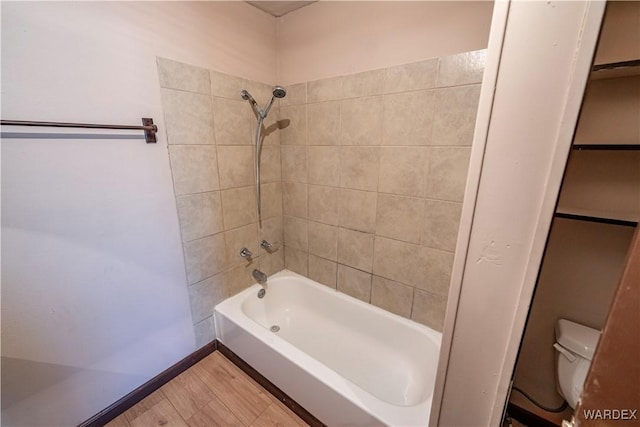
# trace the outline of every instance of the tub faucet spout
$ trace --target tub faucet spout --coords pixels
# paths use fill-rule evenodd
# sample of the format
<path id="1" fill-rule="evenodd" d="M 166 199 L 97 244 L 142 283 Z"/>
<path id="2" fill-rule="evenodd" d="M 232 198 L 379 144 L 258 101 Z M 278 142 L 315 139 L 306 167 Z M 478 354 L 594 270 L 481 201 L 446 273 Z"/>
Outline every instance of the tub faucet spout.
<path id="1" fill-rule="evenodd" d="M 267 280 L 267 275 L 259 270 L 258 269 L 254 269 L 252 273 L 252 275 L 256 280 L 259 284 L 263 285 L 266 284 Z"/>

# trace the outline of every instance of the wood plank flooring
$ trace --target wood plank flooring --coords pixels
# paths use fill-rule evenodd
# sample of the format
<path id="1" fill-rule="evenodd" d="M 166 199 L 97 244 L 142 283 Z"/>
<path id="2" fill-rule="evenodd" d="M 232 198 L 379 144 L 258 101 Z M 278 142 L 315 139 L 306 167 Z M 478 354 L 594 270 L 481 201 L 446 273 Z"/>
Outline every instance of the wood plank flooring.
<path id="1" fill-rule="evenodd" d="M 220 353 L 216 351 L 181 374 L 109 423 L 106 427 L 145 427 L 160 426 L 167 427 L 176 426 L 199 427 L 290 427 L 307 426 L 306 423 Z"/>

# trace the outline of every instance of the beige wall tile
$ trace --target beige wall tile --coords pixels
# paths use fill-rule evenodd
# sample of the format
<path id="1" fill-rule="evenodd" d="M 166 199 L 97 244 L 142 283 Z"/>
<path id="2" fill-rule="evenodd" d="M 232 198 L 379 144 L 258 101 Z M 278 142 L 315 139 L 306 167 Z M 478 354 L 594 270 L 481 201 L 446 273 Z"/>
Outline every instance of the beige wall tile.
<path id="1" fill-rule="evenodd" d="M 424 199 L 384 194 L 379 194 L 377 203 L 376 230 L 377 235 L 413 243 L 420 243 L 420 233 L 423 219 L 424 203 Z"/>
<path id="2" fill-rule="evenodd" d="M 389 93 L 409 91 L 433 88 L 436 84 L 438 65 L 438 59 L 430 59 L 430 60 L 390 67 L 385 69 L 384 89 L 384 93 Z"/>
<path id="3" fill-rule="evenodd" d="M 240 90 L 247 89 L 262 106 L 270 96 L 272 86 L 214 72 L 207 74 L 214 99 L 210 107 L 211 143 L 218 143 L 218 151 L 190 151 L 171 145 L 170 152 L 180 218 L 183 235 L 195 239 L 185 244 L 185 257 L 189 270 L 205 276 L 189 290 L 203 343 L 213 326 L 208 313 L 217 297 L 209 283 L 224 276 L 226 294 L 238 292 L 254 282 L 250 270 L 258 268 L 270 275 L 285 267 L 356 297 L 408 317 L 414 309 L 413 319 L 440 330 L 448 290 L 460 210 L 462 197 L 480 85 L 435 89 L 437 79 L 441 86 L 469 85 L 469 79 L 478 79 L 478 73 L 460 67 L 461 58 L 444 58 L 437 78 L 438 59 L 287 87 L 287 96 L 275 105 L 265 123 L 262 158 L 263 228 L 257 228 L 253 179 L 252 144 L 256 121 L 248 104 L 240 99 Z M 166 85 L 182 85 L 181 90 L 207 91 L 201 71 L 167 64 Z M 223 236 L 221 271 L 211 274 L 213 250 L 203 250 L 202 236 Z M 246 246 L 256 254 L 252 265 L 244 265 L 237 246 Z M 262 238 L 274 243 L 275 252 L 269 253 L 257 247 Z M 196 277 L 188 274 L 189 284 Z M 175 80 L 182 74 L 185 81 Z"/>
<path id="4" fill-rule="evenodd" d="M 441 87 L 477 83 L 481 83 L 486 59 L 486 49 L 470 52 L 468 52 L 440 58 L 437 87 Z"/>
<path id="5" fill-rule="evenodd" d="M 414 288 L 397 282 L 380 277 L 374 275 L 372 280 L 371 295 L 371 303 L 392 313 L 405 317 L 410 317 L 412 308 Z"/>
<path id="6" fill-rule="evenodd" d="M 424 193 L 425 183 L 428 167 L 427 155 L 429 149 L 426 147 L 382 147 L 380 157 L 380 173 L 378 191 L 386 193 L 414 196 L 420 196 Z"/>
<path id="7" fill-rule="evenodd" d="M 305 146 L 281 145 L 282 180 L 303 183 L 307 183 L 307 147 Z"/>
<path id="8" fill-rule="evenodd" d="M 376 216 L 376 206 L 378 193 L 374 192 L 369 192 L 345 189 L 340 189 L 339 216 L 339 225 L 344 228 L 371 233 L 375 232 Z"/>
<path id="9" fill-rule="evenodd" d="M 308 135 L 308 145 L 338 145 L 340 137 L 340 101 L 332 101 L 312 104 L 307 105 Z"/>
<path id="10" fill-rule="evenodd" d="M 281 250 L 284 242 L 283 225 L 283 217 L 280 216 L 275 217 L 263 220 L 262 228 L 258 229 L 259 237 L 258 241 L 266 240 L 273 245 L 273 250 Z M 260 249 L 260 252 L 263 256 L 267 253 L 264 249 Z"/>
<path id="11" fill-rule="evenodd" d="M 168 143 L 173 145 L 178 144 L 182 145 L 187 144 L 214 144 L 214 126 L 212 113 L 211 96 L 171 89 L 162 89 L 161 93 Z"/>
<path id="12" fill-rule="evenodd" d="M 376 191 L 378 188 L 378 182 L 380 155 L 380 148 L 376 147 L 340 147 L 340 186 L 344 188 L 371 191 Z"/>
<path id="13" fill-rule="evenodd" d="M 452 253 L 376 236 L 373 269 L 373 273 L 380 276 L 438 294 L 447 295 L 453 261 Z"/>
<path id="14" fill-rule="evenodd" d="M 262 255 L 259 260 L 260 270 L 264 273 L 270 276 L 281 271 L 285 268 L 284 255 L 284 246 L 278 248 L 275 252 L 267 254 Z"/>
<path id="15" fill-rule="evenodd" d="M 311 254 L 309 254 L 308 267 L 309 278 L 317 282 L 335 289 L 336 287 L 336 277 L 337 263 Z"/>
<path id="16" fill-rule="evenodd" d="M 431 142 L 432 145 L 465 145 L 470 146 L 472 142 L 480 91 L 480 84 L 476 85 L 453 87 L 435 90 L 437 107 L 434 115 L 433 132 Z"/>
<path id="17" fill-rule="evenodd" d="M 323 147 L 313 146 L 308 146 L 308 175 L 309 183 L 314 184 L 338 187 L 340 179 L 340 147 L 334 146 Z"/>
<path id="18" fill-rule="evenodd" d="M 308 184 L 286 182 L 282 182 L 283 204 L 283 214 L 303 218 L 307 218 L 308 206 Z"/>
<path id="19" fill-rule="evenodd" d="M 240 251 L 244 248 L 249 249 L 253 254 L 252 259 L 254 260 L 260 255 L 258 243 L 258 237 L 257 224 L 253 223 L 248 225 L 225 232 L 225 241 L 227 261 L 227 267 L 233 267 L 246 265 L 248 261 L 251 261 L 240 256 Z"/>
<path id="20" fill-rule="evenodd" d="M 210 70 L 209 75 L 211 87 L 211 94 L 215 97 L 222 97 L 240 101 L 242 99 L 240 94 L 243 89 L 246 89 L 247 84 L 247 80 L 242 78 Z"/>
<path id="21" fill-rule="evenodd" d="M 176 201 L 182 236 L 183 241 L 188 241 L 218 233 L 223 230 L 223 222 L 221 198 L 219 192 L 208 192 L 190 195 L 178 196 Z"/>
<path id="22" fill-rule="evenodd" d="M 384 69 L 369 71 L 343 76 L 342 98 L 355 98 L 382 94 L 384 81 L 385 71 Z"/>
<path id="23" fill-rule="evenodd" d="M 251 124 L 253 118 L 250 107 L 246 101 L 238 100 L 238 101 L 215 97 L 213 99 L 213 112 L 216 143 L 219 145 L 252 145 Z"/>
<path id="24" fill-rule="evenodd" d="M 246 89 L 252 96 L 256 101 L 261 109 L 265 106 L 271 98 L 273 94 L 273 85 L 268 84 L 251 80 L 246 81 Z M 276 107 L 275 103 L 272 108 Z M 239 98 L 241 96 L 238 94 Z"/>
<path id="25" fill-rule="evenodd" d="M 337 279 L 337 290 L 365 302 L 370 302 L 371 296 L 371 290 L 372 274 L 352 268 L 345 265 L 339 264 L 338 266 Z"/>
<path id="26" fill-rule="evenodd" d="M 383 115 L 382 100 L 381 96 L 369 97 L 343 100 L 341 104 L 341 145 L 380 145 L 382 138 L 382 121 Z"/>
<path id="27" fill-rule="evenodd" d="M 309 193 L 308 218 L 320 222 L 332 225 L 337 225 L 339 217 L 339 189 L 331 187 L 326 187 L 313 185 L 309 185 Z"/>
<path id="28" fill-rule="evenodd" d="M 195 336 L 196 344 L 196 348 L 200 348 L 216 339 L 215 325 L 213 315 L 193 325 L 194 327 Z"/>
<path id="29" fill-rule="evenodd" d="M 337 100 L 341 98 L 342 88 L 342 77 L 335 77 L 309 82 L 307 84 L 307 102 L 312 103 L 317 102 Z"/>
<path id="30" fill-rule="evenodd" d="M 442 331 L 446 309 L 447 297 L 430 293 L 417 289 L 415 291 L 411 318 L 417 322 L 421 323 L 437 331 Z"/>
<path id="31" fill-rule="evenodd" d="M 372 234 L 349 230 L 340 228 L 338 234 L 338 262 L 358 269 L 363 271 L 372 272 L 374 237 Z"/>
<path id="32" fill-rule="evenodd" d="M 223 270 L 226 266 L 225 242 L 223 232 L 215 235 L 191 241 L 184 244 L 185 259 L 188 283 L 193 284 L 213 275 Z"/>
<path id="33" fill-rule="evenodd" d="M 307 276 L 308 274 L 308 253 L 286 246 L 284 251 L 285 259 L 285 268 L 297 273 Z"/>
<path id="34" fill-rule="evenodd" d="M 420 252 L 420 256 L 423 261 L 425 273 L 424 280 L 419 281 L 416 285 L 417 287 L 439 295 L 447 296 L 449 291 L 450 280 L 453 264 L 454 254 L 452 253 L 430 248 L 422 247 Z"/>
<path id="35" fill-rule="evenodd" d="M 264 183 L 279 181 L 282 179 L 281 172 L 281 165 L 280 146 L 263 146 L 261 152 L 261 169 L 260 173 L 261 177 L 261 182 Z"/>
<path id="36" fill-rule="evenodd" d="M 211 191 L 220 189 L 217 167 L 216 146 L 196 146 L 178 145 L 169 147 L 169 153 L 175 191 L 176 195 L 196 193 Z"/>
<path id="37" fill-rule="evenodd" d="M 243 226 L 251 223 L 256 222 L 256 196 L 254 186 L 225 190 L 221 192 L 223 211 L 224 225 L 227 230 Z"/>
<path id="38" fill-rule="evenodd" d="M 221 273 L 189 286 L 188 289 L 192 318 L 194 324 L 200 322 L 213 314 L 214 306 L 223 300 L 226 296 L 224 284 L 222 280 L 223 273 Z"/>
<path id="39" fill-rule="evenodd" d="M 375 253 L 373 265 L 373 274 L 413 286 L 421 286 L 426 279 L 427 270 L 426 261 L 423 257 L 423 247 L 416 245 L 376 236 L 375 245 Z"/>
<path id="40" fill-rule="evenodd" d="M 273 107 L 268 116 L 264 121 L 261 133 L 262 147 L 276 146 L 280 145 L 281 128 L 285 124 L 280 122 L 279 114 L 279 109 Z M 255 132 L 257 125 L 257 120 L 254 118 L 250 119 L 251 129 L 251 140 L 252 144 L 255 144 Z"/>
<path id="41" fill-rule="evenodd" d="M 217 151 L 220 185 L 222 189 L 235 188 L 254 184 L 254 172 L 253 147 L 249 146 L 218 146 Z"/>
<path id="42" fill-rule="evenodd" d="M 166 88 L 176 89 L 210 95 L 209 75 L 208 70 L 168 59 L 157 57 L 157 63 L 159 76 L 160 86 Z"/>
<path id="43" fill-rule="evenodd" d="M 440 201 L 436 200 L 426 200 L 425 202 L 423 227 L 421 244 L 433 248 L 452 252 L 455 250 L 461 212 L 462 203 Z"/>
<path id="44" fill-rule="evenodd" d="M 297 106 L 280 107 L 280 143 L 287 145 L 307 145 L 307 105 L 301 105 Z"/>
<path id="45" fill-rule="evenodd" d="M 284 241 L 286 246 L 306 252 L 308 251 L 308 233 L 307 220 L 293 217 L 284 216 L 283 220 L 284 232 Z"/>
<path id="46" fill-rule="evenodd" d="M 260 250 L 261 255 L 259 259 L 260 270 L 269 275 L 275 274 L 285 268 L 284 263 L 284 256 L 285 248 L 282 235 L 282 218 L 280 218 L 279 231 L 279 236 L 278 234 L 278 230 L 269 230 L 262 235 L 260 240 L 264 239 L 273 244 L 272 249 L 268 252 L 264 250 Z"/>
<path id="47" fill-rule="evenodd" d="M 268 218 L 278 216 L 282 216 L 283 210 L 283 199 L 282 182 L 271 182 L 273 183 L 261 184 L 261 212 L 263 221 Z"/>
<path id="48" fill-rule="evenodd" d="M 245 264 L 240 265 L 228 270 L 224 274 L 224 282 L 227 296 L 232 296 L 244 290 L 256 282 L 251 273 L 255 269 L 259 267 L 259 259 L 255 259 Z"/>
<path id="49" fill-rule="evenodd" d="M 436 108 L 434 90 L 420 91 L 385 95 L 383 99 L 384 108 L 383 125 L 383 145 L 398 145 L 402 146 L 413 145 L 429 145 L 431 140 L 434 112 Z"/>
<path id="50" fill-rule="evenodd" d="M 308 221 L 308 229 L 309 243 L 308 248 L 310 253 L 326 259 L 337 261 L 337 236 L 338 228 L 334 226 L 324 224 L 312 221 Z"/>
<path id="51" fill-rule="evenodd" d="M 462 201 L 464 194 L 469 161 L 470 157 L 470 147 L 432 147 L 430 151 L 429 160 L 429 168 L 426 183 L 425 196 L 429 198 L 456 201 Z"/>
<path id="52" fill-rule="evenodd" d="M 287 93 L 286 97 L 279 100 L 279 103 L 281 107 L 304 104 L 307 102 L 307 83 L 305 82 L 286 86 L 285 89 Z"/>

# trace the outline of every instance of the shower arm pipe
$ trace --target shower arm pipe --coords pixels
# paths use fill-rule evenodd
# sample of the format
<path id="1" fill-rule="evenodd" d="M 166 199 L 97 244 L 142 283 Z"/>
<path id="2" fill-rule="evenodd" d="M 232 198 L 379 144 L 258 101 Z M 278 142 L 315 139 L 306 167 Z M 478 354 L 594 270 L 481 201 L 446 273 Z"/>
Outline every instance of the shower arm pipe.
<path id="1" fill-rule="evenodd" d="M 272 106 L 275 99 L 275 95 L 272 95 L 268 103 L 265 107 L 265 109 L 261 112 L 261 116 L 264 120 L 266 118 Z"/>

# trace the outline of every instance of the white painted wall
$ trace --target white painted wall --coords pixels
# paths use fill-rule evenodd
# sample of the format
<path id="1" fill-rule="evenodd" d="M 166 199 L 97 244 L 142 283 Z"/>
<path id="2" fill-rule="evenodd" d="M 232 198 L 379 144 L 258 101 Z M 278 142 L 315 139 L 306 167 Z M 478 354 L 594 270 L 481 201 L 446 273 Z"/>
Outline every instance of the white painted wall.
<path id="1" fill-rule="evenodd" d="M 290 84 L 415 62 L 427 59 L 486 48 L 492 16 L 493 1 L 320 1 L 281 17 L 278 22 L 278 76 L 280 84 Z"/>
<path id="2" fill-rule="evenodd" d="M 156 67 L 157 55 L 261 81 L 275 81 L 275 19 L 242 2 L 18 2 L 2 4 L 2 118 L 11 119 L 139 124 L 141 116 L 153 117 L 160 129 L 158 145 L 148 145 L 141 139 L 2 139 L 2 333 L 3 383 L 13 380 L 15 398 L 3 394 L 2 425 L 76 425 L 193 351 L 195 347 L 174 196 L 172 187 Z M 3 132 L 33 132 L 32 128 L 3 128 Z M 75 131 L 39 129 L 50 134 L 70 133 Z M 94 133 L 135 135 L 139 132 L 89 132 Z"/>

